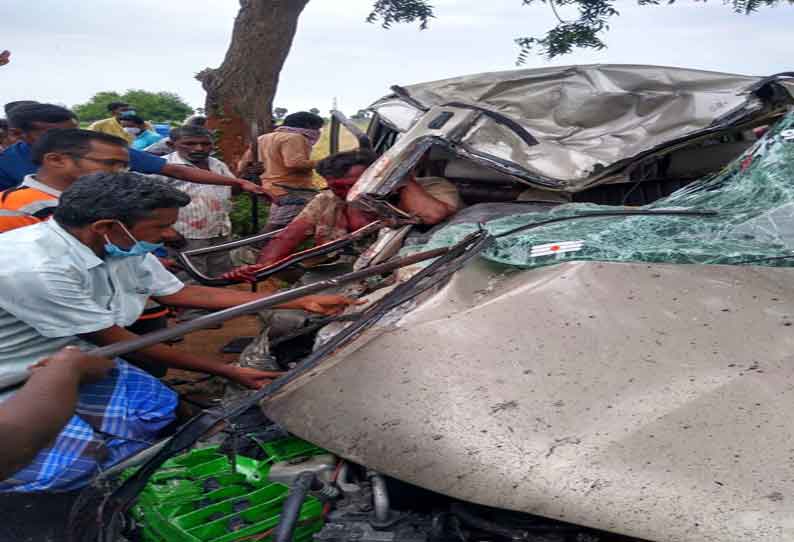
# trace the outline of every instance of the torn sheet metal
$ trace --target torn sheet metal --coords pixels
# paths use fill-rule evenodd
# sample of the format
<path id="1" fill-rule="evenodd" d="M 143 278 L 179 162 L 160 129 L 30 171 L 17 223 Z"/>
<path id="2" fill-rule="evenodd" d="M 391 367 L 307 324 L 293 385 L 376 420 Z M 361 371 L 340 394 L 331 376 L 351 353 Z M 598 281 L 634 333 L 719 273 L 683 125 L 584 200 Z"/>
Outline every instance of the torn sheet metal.
<path id="1" fill-rule="evenodd" d="M 387 125 L 403 133 L 398 144 L 408 146 L 418 139 L 430 136 L 439 129 L 423 125 L 443 113 L 452 114 L 454 119 L 467 108 L 476 115 L 466 132 L 453 139 L 456 154 L 545 188 L 575 192 L 612 176 L 640 158 L 724 129 L 778 115 L 793 102 L 794 88 L 790 78 L 765 78 L 689 69 L 653 66 L 605 65 L 567 66 L 478 74 L 396 88 L 400 91 L 374 103 L 371 107 Z"/>
<path id="2" fill-rule="evenodd" d="M 794 141 L 787 140 L 784 134 L 794 128 L 794 112 L 781 120 L 760 140 L 716 175 L 694 182 L 670 195 L 631 212 L 656 212 L 668 210 L 713 211 L 702 216 L 641 215 L 578 220 L 574 217 L 596 213 L 622 212 L 620 207 L 575 203 L 521 212 L 520 208 L 482 225 L 473 205 L 448 225 L 436 228 L 428 242 L 411 249 L 421 250 L 454 244 L 459 239 L 484 227 L 497 237 L 497 241 L 483 256 L 499 263 L 523 267 L 534 267 L 556 264 L 559 260 L 545 257 L 536 250 L 535 246 L 582 240 L 582 250 L 568 255 L 576 260 L 725 264 L 752 262 L 762 265 L 794 266 Z M 479 220 L 463 220 L 470 215 Z"/>
<path id="3" fill-rule="evenodd" d="M 444 287 L 406 315 L 367 332 L 290 383 L 262 405 L 268 415 L 295 434 L 351 460 L 394 477 L 459 499 L 548 517 L 658 542 L 776 542 L 794 539 L 794 481 L 789 475 L 794 438 L 794 269 L 741 266 L 576 262 L 517 272 L 480 259 L 456 273 Z"/>

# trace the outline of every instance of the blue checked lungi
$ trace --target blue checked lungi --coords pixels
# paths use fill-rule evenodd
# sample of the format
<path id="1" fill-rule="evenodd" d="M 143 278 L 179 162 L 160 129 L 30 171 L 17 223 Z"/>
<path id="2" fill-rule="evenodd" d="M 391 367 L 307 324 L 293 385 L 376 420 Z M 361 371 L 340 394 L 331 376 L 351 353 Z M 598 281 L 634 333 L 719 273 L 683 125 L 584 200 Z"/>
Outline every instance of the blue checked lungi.
<path id="1" fill-rule="evenodd" d="M 178 396 L 154 377 L 118 358 L 115 367 L 108 377 L 98 382 L 81 386 L 75 413 L 50 447 L 43 449 L 30 464 L 0 483 L 0 492 L 58 492 L 75 490 L 86 486 L 96 474 L 148 446 L 157 438 L 158 433 L 175 419 Z"/>

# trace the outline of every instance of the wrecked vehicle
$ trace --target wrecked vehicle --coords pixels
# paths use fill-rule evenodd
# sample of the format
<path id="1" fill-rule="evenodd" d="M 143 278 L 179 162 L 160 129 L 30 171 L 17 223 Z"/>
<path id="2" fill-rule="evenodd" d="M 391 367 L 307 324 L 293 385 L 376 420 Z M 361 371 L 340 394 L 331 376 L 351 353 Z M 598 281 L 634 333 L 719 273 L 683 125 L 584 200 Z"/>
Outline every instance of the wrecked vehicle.
<path id="1" fill-rule="evenodd" d="M 335 278 L 335 285 L 383 275 L 389 262 L 404 261 L 352 321 L 333 323 L 319 332 L 315 349 L 287 375 L 249 398 L 193 419 L 169 441 L 138 458 L 141 465 L 108 490 L 111 472 L 92 488 L 110 495 L 101 506 L 82 506 L 82 515 L 103 525 L 100 541 L 136 524 L 144 540 L 291 540 L 389 542 L 508 540 L 543 541 L 768 542 L 794 539 L 794 485 L 787 474 L 794 436 L 788 411 L 794 400 L 794 121 L 790 85 L 783 77 L 757 78 L 667 68 L 598 66 L 521 71 L 407 87 L 376 103 L 369 137 L 382 155 L 356 186 L 351 199 L 386 216 L 400 214 L 389 200 L 407 174 L 418 167 L 454 180 L 470 207 L 428 232 L 410 226 L 383 232 L 352 275 Z M 231 419 L 229 436 L 220 447 L 187 452 L 211 428 Z M 183 495 L 174 505 L 157 499 L 167 490 Z M 758 141 L 749 129 L 769 123 L 774 126 Z M 558 101 L 530 108 L 537 95 Z M 471 175 L 453 176 L 452 165 Z"/>
<path id="2" fill-rule="evenodd" d="M 478 257 L 412 307 L 394 313 L 287 383 L 262 403 L 267 415 L 298 435 L 354 461 L 403 480 L 464 501 L 566 521 L 645 540 L 693 541 L 789 540 L 794 534 L 790 522 L 792 489 L 783 473 L 794 428 L 786 413 L 792 403 L 794 332 L 794 116 L 790 116 L 718 175 L 690 185 L 649 205 L 631 209 L 575 204 L 513 214 L 484 224 L 465 222 L 439 228 L 415 251 L 453 245 L 484 228 L 496 239 Z M 334 430 L 337 419 L 344 420 L 345 431 Z"/>
<path id="3" fill-rule="evenodd" d="M 747 130 L 779 118 L 792 104 L 794 85 L 789 73 L 762 78 L 686 69 L 630 65 L 595 65 L 547 68 L 474 75 L 392 89 L 394 93 L 379 100 L 370 107 L 376 113 L 368 132 L 374 148 L 384 157 L 359 180 L 350 199 L 374 198 L 388 196 L 423 156 L 430 170 L 456 183 L 468 204 L 484 201 L 572 201 L 616 205 L 643 205 L 673 192 L 687 182 L 719 170 L 756 140 Z"/>

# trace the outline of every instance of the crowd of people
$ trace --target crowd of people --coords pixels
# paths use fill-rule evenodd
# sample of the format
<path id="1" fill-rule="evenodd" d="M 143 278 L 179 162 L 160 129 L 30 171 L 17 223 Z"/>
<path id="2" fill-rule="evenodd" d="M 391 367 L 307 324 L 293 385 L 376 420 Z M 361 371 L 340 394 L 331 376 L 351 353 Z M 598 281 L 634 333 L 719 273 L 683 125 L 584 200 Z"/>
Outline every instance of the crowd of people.
<path id="1" fill-rule="evenodd" d="M 175 345 L 158 344 L 110 361 L 90 356 L 92 348 L 123 342 L 165 324 L 171 308 L 181 309 L 180 318 L 236 306 L 272 294 L 268 287 L 255 292 L 198 285 L 174 265 L 174 251 L 209 247 L 232 240 L 231 199 L 240 192 L 251 192 L 270 203 L 269 220 L 262 231 L 282 230 L 260 250 L 256 263 L 233 269 L 227 251 L 194 258 L 197 268 L 206 275 L 253 281 L 257 271 L 294 253 L 306 240 L 327 243 L 378 218 L 347 203 L 346 194 L 376 157 L 368 150 L 345 151 L 316 162 L 311 157 L 325 120 L 305 111 L 287 116 L 281 125 L 257 140 L 258 161 L 250 152 L 232 166 L 213 156 L 213 136 L 203 117 L 191 117 L 162 139 L 132 105 L 118 102 L 108 104 L 109 117 L 80 130 L 76 114 L 61 106 L 29 100 L 7 103 L 0 129 L 0 287 L 0 378 L 27 370 L 31 376 L 21 388 L 0 390 L 0 437 L 8 441 L 0 453 L 0 493 L 66 492 L 82 488 L 98 473 L 170 432 L 179 419 L 179 398 L 161 379 L 170 367 L 214 375 L 255 390 L 280 374 L 224 363 L 208 355 L 196 355 Z M 428 225 L 439 222 L 460 209 L 461 199 L 451 184 L 439 178 L 410 179 L 397 196 L 396 205 Z M 314 295 L 276 307 L 331 315 L 357 302 L 341 295 Z M 327 189 L 318 189 L 315 171 L 326 180 Z M 243 179 L 255 175 L 259 182 Z"/>

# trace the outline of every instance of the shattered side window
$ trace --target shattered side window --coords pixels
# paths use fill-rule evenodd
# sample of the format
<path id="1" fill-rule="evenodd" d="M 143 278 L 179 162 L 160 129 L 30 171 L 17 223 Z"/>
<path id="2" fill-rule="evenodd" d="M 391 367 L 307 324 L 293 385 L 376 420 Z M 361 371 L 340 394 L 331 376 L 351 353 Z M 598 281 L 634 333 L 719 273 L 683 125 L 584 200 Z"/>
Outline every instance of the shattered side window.
<path id="1" fill-rule="evenodd" d="M 384 122 L 390 125 L 399 132 L 406 132 L 413 126 L 422 114 L 422 112 L 410 106 L 399 100 L 383 100 L 372 106 Z"/>
<path id="2" fill-rule="evenodd" d="M 532 268 L 572 260 L 729 264 L 749 263 L 773 266 L 794 266 L 794 247 L 794 113 L 791 113 L 763 138 L 718 174 L 698 181 L 650 205 L 631 209 L 717 211 L 717 216 L 632 216 L 588 218 L 565 221 L 497 238 L 497 243 L 484 254 L 486 259 L 514 266 Z M 490 221 L 484 227 L 497 236 L 518 227 L 560 217 L 572 217 L 586 212 L 619 210 L 625 208 L 588 204 L 565 204 L 544 212 L 525 213 Z M 437 232 L 422 249 L 450 245 L 480 226 L 473 223 L 451 225 Z"/>

